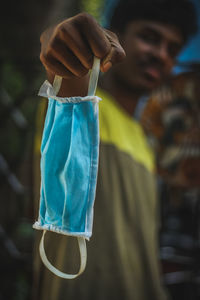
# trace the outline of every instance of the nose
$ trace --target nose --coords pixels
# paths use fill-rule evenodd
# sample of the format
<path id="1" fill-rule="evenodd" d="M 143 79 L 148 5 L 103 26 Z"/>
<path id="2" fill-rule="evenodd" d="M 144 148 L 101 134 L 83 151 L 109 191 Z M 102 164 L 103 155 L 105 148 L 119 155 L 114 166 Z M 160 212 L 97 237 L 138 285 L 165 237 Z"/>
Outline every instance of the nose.
<path id="1" fill-rule="evenodd" d="M 163 67 L 164 65 L 170 68 L 173 64 L 173 60 L 169 53 L 168 48 L 168 46 L 164 43 L 160 45 L 156 47 L 154 54 L 157 58 L 158 59 L 159 59 L 161 63 L 162 61 Z"/>
<path id="2" fill-rule="evenodd" d="M 157 48 L 157 52 L 158 58 L 164 62 L 168 61 L 170 57 L 169 58 L 168 50 L 166 46 L 167 45 L 159 45 L 161 46 Z"/>

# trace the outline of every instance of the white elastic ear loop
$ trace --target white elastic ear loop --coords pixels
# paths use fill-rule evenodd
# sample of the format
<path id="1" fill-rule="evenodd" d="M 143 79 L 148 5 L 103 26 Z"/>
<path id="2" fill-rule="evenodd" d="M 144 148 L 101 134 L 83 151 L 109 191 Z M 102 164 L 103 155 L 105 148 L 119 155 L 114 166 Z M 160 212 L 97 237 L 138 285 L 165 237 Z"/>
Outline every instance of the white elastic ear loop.
<path id="1" fill-rule="evenodd" d="M 53 87 L 55 95 L 55 97 L 58 93 L 61 87 L 62 81 L 62 77 L 57 75 L 55 75 L 53 83 Z"/>
<path id="2" fill-rule="evenodd" d="M 97 84 L 100 70 L 100 59 L 96 57 L 94 57 L 93 66 L 90 75 L 90 77 L 88 89 L 88 96 L 94 96 L 96 91 Z M 94 111 L 96 115 L 98 111 L 98 102 L 100 101 L 96 100 L 98 101 L 94 101 Z"/>
<path id="3" fill-rule="evenodd" d="M 100 59 L 96 57 L 94 57 L 93 65 L 90 76 L 88 91 L 88 96 L 94 96 L 95 94 L 98 80 L 100 68 Z"/>
<path id="4" fill-rule="evenodd" d="M 78 241 L 79 248 L 80 254 L 80 265 L 79 272 L 76 274 L 67 274 L 60 271 L 51 264 L 47 258 L 44 247 L 44 238 L 46 231 L 44 229 L 43 234 L 40 242 L 39 249 L 41 259 L 46 267 L 53 273 L 58 276 L 65 279 L 73 279 L 79 276 L 84 270 L 86 266 L 87 257 L 87 253 L 86 246 L 85 238 L 81 237 L 77 237 Z M 97 84 L 100 68 L 100 59 L 94 57 L 93 67 L 92 68 L 90 76 L 88 91 L 88 96 L 92 96 L 95 95 Z M 53 83 L 53 87 L 55 95 L 57 95 L 60 89 L 62 82 L 62 77 L 55 75 L 54 81 Z M 98 105 L 98 103 L 95 104 Z"/>
<path id="5" fill-rule="evenodd" d="M 44 264 L 51 272 L 60 277 L 66 279 L 73 279 L 79 276 L 84 270 L 86 266 L 87 257 L 86 244 L 85 239 L 81 237 L 78 237 L 78 242 L 80 254 L 80 265 L 79 272 L 76 274 L 70 274 L 64 273 L 60 271 L 51 264 L 47 258 L 44 247 L 44 238 L 46 231 L 45 229 L 43 232 L 43 234 L 40 242 L 39 249 L 41 258 Z"/>

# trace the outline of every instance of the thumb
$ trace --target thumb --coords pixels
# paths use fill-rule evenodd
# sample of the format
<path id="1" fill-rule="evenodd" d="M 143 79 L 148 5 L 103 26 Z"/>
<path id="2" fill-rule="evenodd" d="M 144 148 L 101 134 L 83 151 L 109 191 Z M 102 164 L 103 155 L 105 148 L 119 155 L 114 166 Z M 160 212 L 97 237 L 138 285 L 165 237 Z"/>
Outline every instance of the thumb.
<path id="1" fill-rule="evenodd" d="M 126 55 L 124 50 L 120 44 L 116 34 L 107 30 L 106 31 L 106 36 L 110 42 L 111 46 L 111 48 L 108 54 L 104 58 L 101 63 L 101 70 L 102 72 L 106 72 L 115 64 L 120 62 L 124 59 Z"/>

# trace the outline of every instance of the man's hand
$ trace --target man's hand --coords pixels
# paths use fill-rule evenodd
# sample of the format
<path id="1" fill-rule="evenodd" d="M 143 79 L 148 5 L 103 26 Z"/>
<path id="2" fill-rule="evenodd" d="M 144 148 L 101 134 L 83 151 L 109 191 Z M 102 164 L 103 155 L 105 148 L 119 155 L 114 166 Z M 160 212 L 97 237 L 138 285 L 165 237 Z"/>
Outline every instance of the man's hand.
<path id="1" fill-rule="evenodd" d="M 93 17 L 86 13 L 82 13 L 64 21 L 52 28 L 47 29 L 41 36 L 41 50 L 40 59 L 46 70 L 49 81 L 52 83 L 55 74 L 61 76 L 65 79 L 62 85 L 62 96 L 73 96 L 74 92 L 73 91 L 75 87 L 77 95 L 83 94 L 87 93 L 85 87 L 87 84 L 87 80 L 84 80 L 85 76 L 92 67 L 94 55 L 95 56 L 101 59 L 101 71 L 106 72 L 113 65 L 123 60 L 125 53 L 118 40 L 116 34 L 102 28 Z M 70 82 L 71 89 L 63 87 Z M 80 92 L 76 90 L 80 88 Z"/>

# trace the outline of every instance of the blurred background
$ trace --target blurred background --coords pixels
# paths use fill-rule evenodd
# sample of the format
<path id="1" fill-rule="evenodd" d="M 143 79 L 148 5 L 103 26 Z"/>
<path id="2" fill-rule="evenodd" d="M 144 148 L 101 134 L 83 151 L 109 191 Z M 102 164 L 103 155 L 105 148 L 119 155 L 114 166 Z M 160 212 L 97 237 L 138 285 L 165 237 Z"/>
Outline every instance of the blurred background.
<path id="1" fill-rule="evenodd" d="M 37 95 L 38 90 L 45 78 L 45 72 L 39 60 L 40 45 L 39 38 L 41 33 L 46 27 L 84 10 L 93 15 L 101 24 L 107 24 L 107 19 L 114 0 L 28 0 L 13 1 L 7 0 L 1 10 L 0 82 L 0 271 L 0 300 L 30 300 L 32 285 L 32 254 L 34 235 L 32 227 L 34 220 L 34 162 L 33 158 L 34 146 L 34 134 L 39 116 L 38 107 L 41 100 Z M 173 299 L 200 300 L 200 173 L 198 169 L 188 171 L 188 167 L 200 165 L 200 143 L 199 139 L 200 117 L 200 29 L 198 33 L 185 47 L 178 58 L 171 83 L 152 96 L 149 106 L 141 114 L 142 123 L 150 140 L 158 154 L 158 158 L 161 205 L 161 212 L 160 259 L 162 263 L 163 280 Z M 200 26 L 200 0 L 193 0 L 196 6 Z M 188 172 L 183 179 L 177 180 L 179 173 L 183 174 L 186 170 Z M 187 174 L 194 179 L 192 183 L 186 180 Z M 192 116 L 195 121 L 195 125 L 190 121 Z M 186 154 L 180 149 L 189 149 Z M 177 113 L 177 106 L 179 110 L 178 115 L 174 113 L 174 108 Z M 171 157 L 170 161 L 166 161 L 166 157 Z"/>

